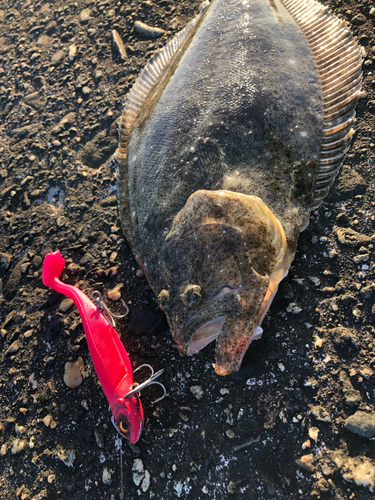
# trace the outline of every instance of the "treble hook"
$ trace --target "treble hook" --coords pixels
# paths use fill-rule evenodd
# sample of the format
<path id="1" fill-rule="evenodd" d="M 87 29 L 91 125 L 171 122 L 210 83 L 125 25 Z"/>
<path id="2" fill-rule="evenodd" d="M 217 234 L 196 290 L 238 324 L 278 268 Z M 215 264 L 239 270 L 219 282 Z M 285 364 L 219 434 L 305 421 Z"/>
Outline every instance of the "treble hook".
<path id="1" fill-rule="evenodd" d="M 131 389 L 124 397 L 125 398 L 137 394 L 137 395 L 133 397 L 140 397 L 140 392 L 145 388 L 151 385 L 158 385 L 162 387 L 163 391 L 163 396 L 159 398 L 151 403 L 153 405 L 160 401 L 164 399 L 167 395 L 166 389 L 164 385 L 156 380 L 165 370 L 164 368 L 155 373 L 152 367 L 147 364 L 142 364 L 132 372 L 134 373 L 144 367 L 148 367 L 151 371 L 151 376 L 144 382 L 140 384 L 136 382 L 132 384 Z"/>
<path id="2" fill-rule="evenodd" d="M 128 307 L 122 299 L 122 302 L 126 309 L 126 313 L 122 315 L 116 315 L 111 312 L 106 305 L 103 300 L 102 296 L 99 291 L 95 291 L 92 293 L 92 297 L 95 302 L 97 307 L 111 326 L 116 327 L 114 318 L 118 318 L 119 319 L 123 318 L 127 316 L 129 312 L 129 308 Z"/>

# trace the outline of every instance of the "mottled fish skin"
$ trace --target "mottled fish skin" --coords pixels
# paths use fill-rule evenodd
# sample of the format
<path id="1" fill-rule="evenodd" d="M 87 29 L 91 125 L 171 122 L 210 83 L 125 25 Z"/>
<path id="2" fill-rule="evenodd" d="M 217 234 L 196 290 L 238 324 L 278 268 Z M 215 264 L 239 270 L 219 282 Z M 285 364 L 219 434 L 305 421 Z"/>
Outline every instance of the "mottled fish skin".
<path id="1" fill-rule="evenodd" d="M 308 222 L 319 170 L 320 153 L 324 124 L 324 106 L 321 79 L 310 47 L 298 24 L 280 0 L 214 0 L 199 22 L 187 46 L 159 79 L 137 114 L 126 151 L 127 208 L 120 206 L 124 230 L 168 319 L 171 332 L 182 354 L 192 354 L 217 337 L 215 370 L 222 375 L 238 370 L 249 344 L 261 335 L 260 325 L 282 278 L 287 273 L 295 253 L 299 233 Z"/>

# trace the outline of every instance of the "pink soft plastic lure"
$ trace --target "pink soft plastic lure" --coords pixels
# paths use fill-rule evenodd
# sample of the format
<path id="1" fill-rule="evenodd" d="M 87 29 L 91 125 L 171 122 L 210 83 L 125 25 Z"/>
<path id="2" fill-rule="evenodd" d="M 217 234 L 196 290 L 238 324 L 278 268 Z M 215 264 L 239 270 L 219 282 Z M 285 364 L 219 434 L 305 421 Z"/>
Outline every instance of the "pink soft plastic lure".
<path id="1" fill-rule="evenodd" d="M 46 255 L 43 266 L 43 283 L 53 289 L 70 297 L 75 303 L 80 313 L 88 345 L 95 369 L 107 398 L 113 415 L 112 421 L 120 434 L 134 444 L 139 440 L 144 424 L 144 414 L 142 405 L 137 391 L 146 384 L 134 384 L 132 366 L 128 355 L 115 329 L 97 306 L 79 288 L 60 282 L 59 277 L 64 267 L 65 261 L 59 251 Z M 159 373 L 154 376 L 152 371 L 152 379 L 156 378 Z"/>

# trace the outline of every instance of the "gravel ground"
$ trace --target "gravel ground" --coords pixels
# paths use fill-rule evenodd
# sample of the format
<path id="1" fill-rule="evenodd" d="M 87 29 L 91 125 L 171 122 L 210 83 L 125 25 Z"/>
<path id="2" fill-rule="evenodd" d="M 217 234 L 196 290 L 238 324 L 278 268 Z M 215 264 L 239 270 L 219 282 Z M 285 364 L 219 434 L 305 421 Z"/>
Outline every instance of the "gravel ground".
<path id="1" fill-rule="evenodd" d="M 374 261 L 375 227 L 374 113 L 375 109 L 375 42 L 374 38 L 375 4 L 365 0 L 322 1 L 349 23 L 364 49 L 364 92 L 357 108 L 357 133 L 343 169 L 324 204 L 313 214 L 308 228 L 302 233 L 296 258 L 264 323 L 264 335 L 247 353 L 241 371 L 225 378 L 216 375 L 211 365 L 214 359 L 212 346 L 193 357 L 180 358 L 156 301 L 123 236 L 117 214 L 114 171 L 108 161 L 117 144 L 116 120 L 120 117 L 124 97 L 148 58 L 191 19 L 198 10 L 199 0 L 90 1 L 0 0 L 0 213 L 1 221 L 0 258 L 0 499 L 116 499 L 121 498 L 258 499 L 373 499 L 375 486 L 374 333 L 375 266 Z M 162 379 L 170 395 L 157 405 L 150 404 L 159 394 L 157 388 L 145 391 L 142 397 L 146 415 L 145 432 L 136 447 L 131 448 L 117 437 L 110 421 L 110 411 L 94 370 L 77 310 L 41 284 L 41 266 L 45 253 L 59 249 L 68 263 L 62 280 L 79 285 L 90 295 L 94 289 L 100 290 L 113 311 L 120 315 L 124 306 L 107 298 L 107 292 L 122 283 L 122 298 L 130 306 L 131 316 L 117 328 L 135 367 L 148 362 L 156 369 L 167 368 Z M 64 384 L 65 364 L 70 361 L 83 381 L 75 390 Z M 151 40 L 150 33 L 133 31 L 136 20 L 167 31 Z M 125 49 L 113 44 L 113 29 L 121 36 Z"/>

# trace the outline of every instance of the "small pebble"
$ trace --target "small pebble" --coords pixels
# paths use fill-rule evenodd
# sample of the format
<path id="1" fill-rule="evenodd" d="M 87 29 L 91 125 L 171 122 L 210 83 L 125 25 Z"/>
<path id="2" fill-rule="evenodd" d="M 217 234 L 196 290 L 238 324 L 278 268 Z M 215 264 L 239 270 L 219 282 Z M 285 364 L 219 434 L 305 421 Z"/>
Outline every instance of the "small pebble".
<path id="1" fill-rule="evenodd" d="M 228 438 L 233 439 L 235 436 L 235 432 L 234 434 L 233 430 L 230 429 L 226 431 L 226 434 Z"/>
<path id="2" fill-rule="evenodd" d="M 316 427 L 312 427 L 308 429 L 309 437 L 312 438 L 316 443 L 318 439 L 319 429 Z"/>
<path id="3" fill-rule="evenodd" d="M 108 298 L 112 300 L 119 300 L 121 297 L 121 289 L 125 286 L 121 283 L 118 283 L 113 289 L 108 291 Z"/>
<path id="4" fill-rule="evenodd" d="M 81 24 L 85 24 L 89 22 L 91 18 L 91 9 L 87 8 L 82 11 L 81 10 L 80 18 L 80 22 Z"/>
<path id="5" fill-rule="evenodd" d="M 72 299 L 68 298 L 65 298 L 61 303 L 59 307 L 59 310 L 62 312 L 66 312 L 73 306 L 74 302 Z"/>
<path id="6" fill-rule="evenodd" d="M 12 445 L 11 452 L 13 454 L 17 454 L 24 450 L 27 444 L 27 442 L 18 438 L 14 440 Z"/>
<path id="7" fill-rule="evenodd" d="M 75 58 L 77 54 L 77 46 L 73 44 L 69 46 L 69 56 L 68 54 L 69 61 L 73 61 Z"/>
<path id="8" fill-rule="evenodd" d="M 102 480 L 104 484 L 111 484 L 112 480 L 111 475 L 112 477 L 112 472 L 106 467 L 104 467 L 102 476 Z"/>
<path id="9" fill-rule="evenodd" d="M 203 390 L 202 386 L 198 385 L 195 385 L 190 387 L 190 390 L 197 400 L 202 399 L 204 391 Z"/>
<path id="10" fill-rule="evenodd" d="M 69 387 L 73 389 L 77 388 L 83 381 L 82 375 L 80 369 L 80 368 L 77 362 L 67 362 L 65 365 L 65 370 L 63 378 L 65 384 Z"/>
<path id="11" fill-rule="evenodd" d="M 134 24 L 134 28 L 136 33 L 143 37 L 148 38 L 157 38 L 166 33 L 166 31 L 160 28 L 147 25 L 147 24 L 140 21 L 136 21 Z"/>
<path id="12" fill-rule="evenodd" d="M 295 460 L 298 466 L 310 472 L 314 472 L 316 468 L 314 464 L 314 459 L 313 454 L 307 454 L 309 455 L 304 455 L 300 457 L 301 458 Z"/>

